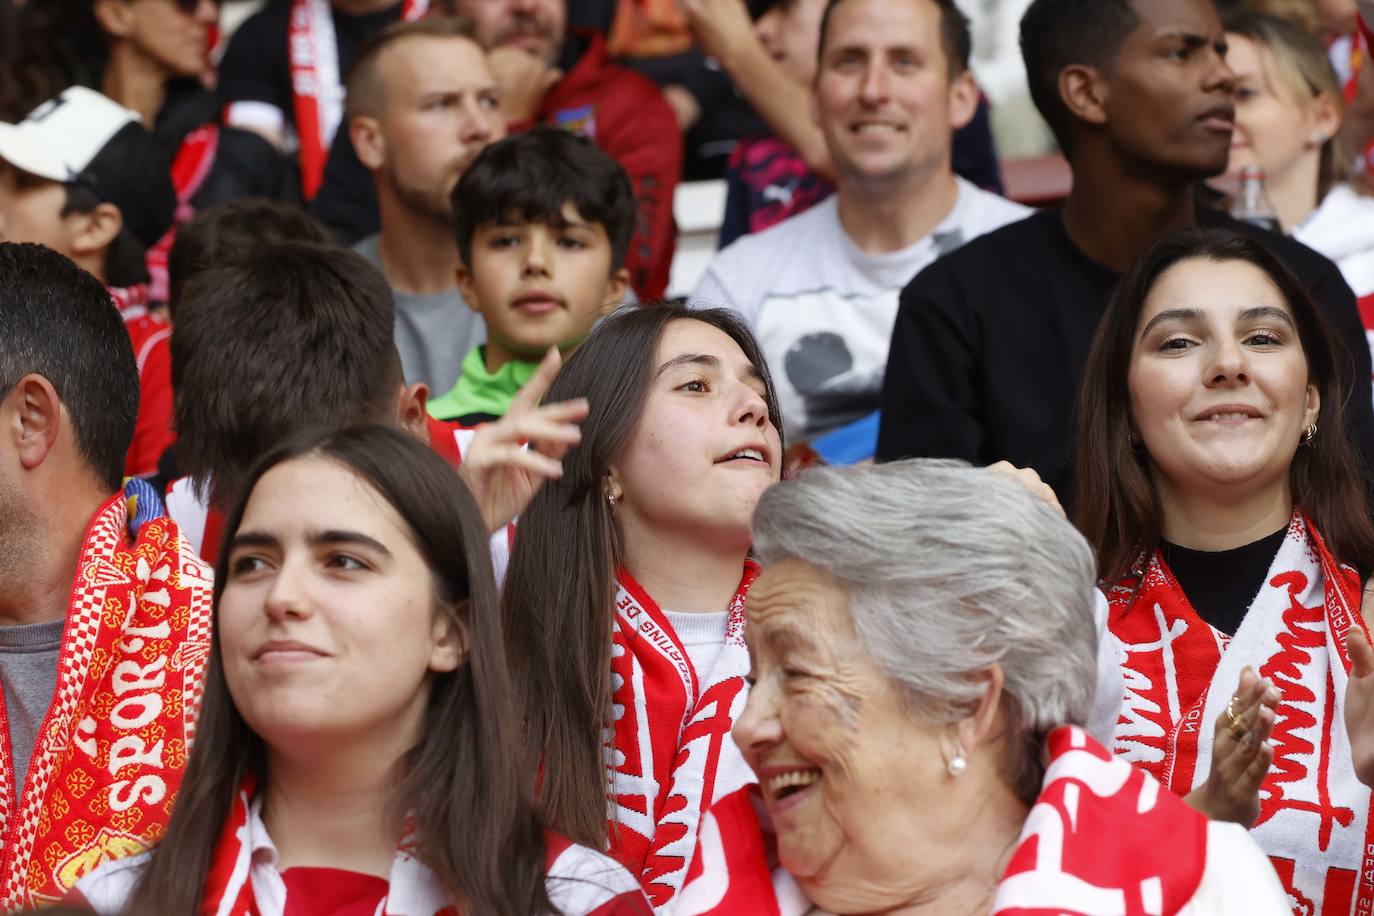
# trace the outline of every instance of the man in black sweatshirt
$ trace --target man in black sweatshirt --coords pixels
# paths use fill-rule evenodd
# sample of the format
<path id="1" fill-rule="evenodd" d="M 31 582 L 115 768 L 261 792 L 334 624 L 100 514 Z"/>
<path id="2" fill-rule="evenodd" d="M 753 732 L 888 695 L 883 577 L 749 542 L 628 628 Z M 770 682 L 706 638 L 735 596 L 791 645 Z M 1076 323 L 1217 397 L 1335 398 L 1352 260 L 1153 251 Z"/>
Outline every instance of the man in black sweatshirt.
<path id="1" fill-rule="evenodd" d="M 1003 460 L 1036 470 L 1065 499 L 1071 491 L 1072 414 L 1091 341 L 1117 279 L 1159 235 L 1174 228 L 1225 225 L 1253 233 L 1288 263 L 1316 295 L 1353 357 L 1357 381 L 1349 405 L 1351 433 L 1367 466 L 1374 466 L 1374 411 L 1371 407 L 1370 352 L 1353 294 L 1334 264 L 1293 239 L 1242 224 L 1199 202 L 1198 182 L 1226 169 L 1233 126 L 1233 75 L 1226 63 L 1224 29 L 1210 0 L 1034 0 L 1022 21 L 1021 40 L 1033 97 L 1057 136 L 1073 169 L 1073 188 L 1066 202 L 976 239 L 922 271 L 902 292 L 881 399 L 880 461 L 912 456 L 956 457 L 982 464 Z"/>

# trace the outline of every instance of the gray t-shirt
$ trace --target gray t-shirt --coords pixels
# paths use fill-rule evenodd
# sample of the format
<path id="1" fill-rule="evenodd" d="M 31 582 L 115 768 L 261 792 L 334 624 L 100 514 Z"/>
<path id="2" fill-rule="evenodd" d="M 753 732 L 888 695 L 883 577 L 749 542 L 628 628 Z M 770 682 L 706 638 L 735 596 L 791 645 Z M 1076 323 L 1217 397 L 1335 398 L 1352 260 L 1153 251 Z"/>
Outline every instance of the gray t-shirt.
<path id="1" fill-rule="evenodd" d="M 395 338 L 407 383 L 425 382 L 435 397 L 447 393 L 457 382 L 463 360 L 471 349 L 485 341 L 485 325 L 481 316 L 466 305 L 456 287 L 436 294 L 415 295 L 393 290 L 396 306 Z M 357 243 L 353 249 L 380 269 L 379 236 L 373 235 Z"/>
<path id="2" fill-rule="evenodd" d="M 57 669 L 66 619 L 59 619 L 54 621 L 16 626 L 0 626 L 0 683 L 3 687 L 5 710 L 14 762 L 16 783 L 22 791 L 37 735 L 51 704 L 55 690 Z"/>

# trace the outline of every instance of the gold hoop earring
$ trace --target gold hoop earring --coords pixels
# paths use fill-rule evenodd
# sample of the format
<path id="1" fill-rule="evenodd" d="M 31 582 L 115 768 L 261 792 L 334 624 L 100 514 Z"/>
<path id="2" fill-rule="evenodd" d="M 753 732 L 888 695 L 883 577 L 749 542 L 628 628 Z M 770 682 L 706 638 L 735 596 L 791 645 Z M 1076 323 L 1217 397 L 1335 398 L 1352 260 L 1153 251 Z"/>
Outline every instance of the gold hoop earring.
<path id="1" fill-rule="evenodd" d="M 1305 428 L 1302 437 L 1302 444 L 1310 447 L 1316 436 L 1318 428 L 1315 421 Z"/>

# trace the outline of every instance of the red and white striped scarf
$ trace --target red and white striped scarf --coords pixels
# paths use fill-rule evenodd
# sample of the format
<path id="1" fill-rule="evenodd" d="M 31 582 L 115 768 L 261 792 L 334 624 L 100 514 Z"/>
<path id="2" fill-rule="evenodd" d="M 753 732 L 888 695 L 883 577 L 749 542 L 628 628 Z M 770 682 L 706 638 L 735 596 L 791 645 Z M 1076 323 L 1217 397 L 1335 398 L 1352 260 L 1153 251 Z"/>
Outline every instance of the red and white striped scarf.
<path id="1" fill-rule="evenodd" d="M 191 219 L 196 214 L 190 200 L 200 189 L 214 165 L 219 141 L 219 126 L 208 123 L 186 135 L 171 166 L 171 175 L 178 202 L 173 224 L 156 244 L 147 250 L 146 265 L 151 279 L 149 293 L 153 301 L 167 303 L 169 295 L 168 261 L 178 227 Z"/>
<path id="2" fill-rule="evenodd" d="M 717 801 L 757 782 L 729 734 L 746 703 L 749 656 L 744 640 L 745 597 L 760 568 L 747 560 L 740 585 L 729 607 L 724 647 L 711 671 L 698 673 L 664 612 L 626 571 L 619 572 L 612 654 L 613 722 L 608 734 L 607 751 L 611 789 L 611 855 L 637 875 L 656 910 L 664 911 L 683 887 L 694 858 L 702 813 Z"/>
<path id="3" fill-rule="evenodd" d="M 1178 913 L 1197 894 L 1207 868 L 1208 821 L 1144 772 L 1117 758 L 1078 727 L 1066 726 L 1051 731 L 1046 743 L 1048 766 L 1040 794 L 1023 827 L 994 898 L 993 916 L 1048 916 L 1069 913 L 1111 913 L 1138 916 Z M 675 916 L 802 916 L 819 912 L 793 877 L 780 868 L 769 871 L 768 836 L 759 836 L 749 862 L 740 856 L 730 870 L 709 863 L 717 854 L 708 851 L 705 877 L 683 890 Z M 703 824 L 700 847 L 706 850 L 712 845 L 711 824 Z M 724 809 L 734 796 L 710 811 L 713 818 L 734 816 Z M 705 881 L 712 874 L 727 875 L 728 880 Z"/>
<path id="4" fill-rule="evenodd" d="M 116 308 L 126 323 L 148 314 L 148 307 L 150 300 L 150 291 L 147 284 L 138 284 L 128 287 L 106 287 Z"/>
<path id="5" fill-rule="evenodd" d="M 344 91 L 341 80 L 333 15 L 329 0 L 292 0 L 289 21 L 288 47 L 296 129 L 299 137 L 303 191 L 307 200 L 314 198 L 322 182 L 329 149 L 342 119 Z M 421 18 L 428 10 L 428 0 L 404 0 L 401 19 L 409 21 Z"/>
<path id="6" fill-rule="evenodd" d="M 276 868 L 254 856 L 260 849 L 273 849 L 256 806 L 253 778 L 249 777 L 240 788 L 213 853 L 201 905 L 200 916 L 283 916 L 287 901 L 279 890 L 259 896 L 254 886 L 254 871 Z M 553 903 L 561 912 L 603 916 L 647 916 L 650 910 L 634 880 L 606 856 L 576 845 L 556 834 L 545 832 L 546 888 Z M 457 916 L 460 912 L 430 869 L 415 854 L 413 842 L 401 842 L 389 873 L 387 895 L 376 916 Z M 262 880 L 265 888 L 280 883 Z"/>
<path id="7" fill-rule="evenodd" d="M 1358 575 L 1338 564 L 1304 514 L 1297 512 L 1259 591 L 1233 639 L 1213 629 L 1193 609 L 1158 551 L 1107 594 L 1112 608 L 1108 626 L 1124 652 L 1125 699 L 1116 731 L 1115 752 L 1148 771 L 1180 796 L 1204 782 L 1210 770 L 1214 725 L 1236 689 L 1246 664 L 1273 681 L 1282 693 L 1273 733 L 1274 762 L 1261 788 L 1261 811 L 1252 835 L 1273 862 L 1297 913 L 1367 914 L 1374 904 L 1374 835 L 1370 791 L 1355 778 L 1342 714 L 1349 664 L 1344 638 L 1352 628 L 1360 627 Z"/>
<path id="8" fill-rule="evenodd" d="M 211 632 L 211 572 L 183 541 L 175 525 L 165 517 L 152 518 L 131 535 L 125 493 L 119 493 L 96 513 L 85 535 L 69 600 L 52 703 L 38 732 L 24 786 L 17 785 L 8 729 L 0 706 L 0 909 L 30 908 L 59 900 L 81 877 L 104 862 L 136 855 L 162 835 L 182 778 L 195 727 Z"/>

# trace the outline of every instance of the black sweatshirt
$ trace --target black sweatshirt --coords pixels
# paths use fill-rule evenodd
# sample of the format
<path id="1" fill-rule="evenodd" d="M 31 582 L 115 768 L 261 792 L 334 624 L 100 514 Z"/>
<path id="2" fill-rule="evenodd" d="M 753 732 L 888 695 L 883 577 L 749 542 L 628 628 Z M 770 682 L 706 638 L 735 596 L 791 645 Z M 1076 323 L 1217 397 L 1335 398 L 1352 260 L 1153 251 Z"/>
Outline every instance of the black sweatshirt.
<path id="1" fill-rule="evenodd" d="M 1090 259 L 1069 239 L 1058 208 L 1051 208 L 973 240 L 924 269 L 901 293 L 881 398 L 881 422 L 877 451 L 879 461 L 910 457 L 954 457 L 985 465 L 1001 460 L 1036 470 L 1064 501 L 1071 495 L 1072 416 L 1092 338 L 1119 275 Z M 1348 406 L 1348 423 L 1365 467 L 1374 467 L 1374 410 L 1371 406 L 1371 353 L 1353 293 L 1333 263 L 1294 239 L 1244 224 L 1214 210 L 1199 209 L 1199 226 L 1235 228 L 1257 237 L 1285 261 L 1313 292 L 1353 357 L 1355 384 Z"/>

